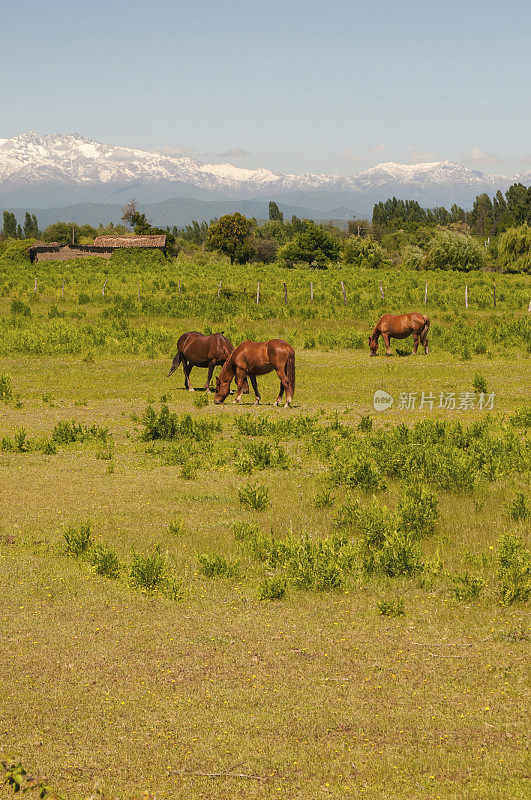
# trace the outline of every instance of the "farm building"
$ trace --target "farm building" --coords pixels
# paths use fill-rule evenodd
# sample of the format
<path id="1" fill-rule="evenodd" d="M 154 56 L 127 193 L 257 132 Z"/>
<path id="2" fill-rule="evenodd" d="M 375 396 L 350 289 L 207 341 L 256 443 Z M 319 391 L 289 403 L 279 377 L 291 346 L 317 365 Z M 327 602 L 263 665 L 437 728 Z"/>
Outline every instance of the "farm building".
<path id="1" fill-rule="evenodd" d="M 158 250 L 165 253 L 166 249 L 166 236 L 162 234 L 142 236 L 128 235 L 114 236 L 98 236 L 91 245 L 71 245 L 67 244 L 38 242 L 31 246 L 29 250 L 31 263 L 53 260 L 66 260 L 74 258 L 78 258 L 99 256 L 108 259 L 116 249 L 127 248 Z"/>

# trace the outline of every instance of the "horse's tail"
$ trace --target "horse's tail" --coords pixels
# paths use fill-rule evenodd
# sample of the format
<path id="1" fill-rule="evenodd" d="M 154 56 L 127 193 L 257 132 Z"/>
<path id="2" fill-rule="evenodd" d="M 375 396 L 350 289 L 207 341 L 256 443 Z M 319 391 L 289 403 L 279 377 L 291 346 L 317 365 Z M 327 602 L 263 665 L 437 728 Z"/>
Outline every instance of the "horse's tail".
<path id="1" fill-rule="evenodd" d="M 429 317 L 425 316 L 424 317 L 424 323 L 422 328 L 420 332 L 420 336 L 425 339 L 427 337 L 430 326 L 430 321 Z"/>
<path id="2" fill-rule="evenodd" d="M 180 364 L 182 359 L 181 354 L 179 351 L 174 358 L 173 361 L 168 377 L 171 376 L 174 371 L 178 368 Z"/>
<path id="3" fill-rule="evenodd" d="M 295 389 L 295 354 L 293 349 L 289 352 L 286 364 L 286 372 L 291 391 L 292 397 Z"/>

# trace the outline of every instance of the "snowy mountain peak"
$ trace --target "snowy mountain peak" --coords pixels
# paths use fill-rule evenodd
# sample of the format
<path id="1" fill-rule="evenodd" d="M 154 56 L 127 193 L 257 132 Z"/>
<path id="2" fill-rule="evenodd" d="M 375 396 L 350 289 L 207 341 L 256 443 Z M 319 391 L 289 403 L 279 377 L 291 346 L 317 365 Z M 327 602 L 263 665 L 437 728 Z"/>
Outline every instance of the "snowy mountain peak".
<path id="1" fill-rule="evenodd" d="M 384 199 L 392 194 L 418 200 L 426 205 L 453 202 L 469 202 L 476 194 L 504 187 L 508 180 L 503 176 L 488 176 L 451 161 L 444 161 L 409 164 L 386 162 L 354 175 L 346 176 L 306 173 L 300 175 L 276 173 L 265 168 L 245 169 L 228 163 L 216 164 L 205 163 L 188 156 L 175 156 L 120 146 L 102 144 L 75 133 L 42 135 L 31 131 L 8 139 L 0 139 L 0 198 L 8 198 L 19 203 L 48 204 L 71 197 L 89 199 L 93 197 L 114 199 L 133 194 L 139 198 L 162 199 L 178 195 L 201 197 L 220 196 L 245 198 L 289 196 L 310 205 L 318 196 L 326 196 L 331 208 L 353 204 L 359 209 L 367 207 L 376 199 Z"/>

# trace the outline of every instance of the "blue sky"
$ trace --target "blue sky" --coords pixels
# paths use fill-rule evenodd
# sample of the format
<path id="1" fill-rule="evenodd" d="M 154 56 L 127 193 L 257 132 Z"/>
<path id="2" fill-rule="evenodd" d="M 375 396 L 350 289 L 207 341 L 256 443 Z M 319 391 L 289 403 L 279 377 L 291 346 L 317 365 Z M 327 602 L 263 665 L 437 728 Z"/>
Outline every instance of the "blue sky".
<path id="1" fill-rule="evenodd" d="M 486 172 L 512 174 L 531 168 L 530 0 L 436 2 L 411 0 L 368 2 L 273 0 L 169 2 L 165 0 L 127 1 L 27 0 L 20 4 L 3 4 L 1 19 L 0 73 L 3 77 L 0 117 L 0 138 L 35 129 L 41 133 L 74 132 L 108 143 L 176 153 L 186 152 L 205 161 L 228 161 L 247 168 L 263 166 L 277 171 L 354 173 L 384 161 L 455 160 Z"/>

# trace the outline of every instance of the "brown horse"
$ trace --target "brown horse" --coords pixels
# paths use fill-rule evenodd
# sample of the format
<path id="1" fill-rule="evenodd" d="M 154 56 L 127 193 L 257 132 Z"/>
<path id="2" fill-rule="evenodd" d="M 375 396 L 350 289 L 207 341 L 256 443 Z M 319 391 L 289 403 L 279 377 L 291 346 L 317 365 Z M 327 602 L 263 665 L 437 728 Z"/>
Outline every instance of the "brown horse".
<path id="1" fill-rule="evenodd" d="M 231 381 L 235 376 L 238 389 L 234 402 L 239 402 L 244 388 L 246 378 L 249 377 L 256 397 L 256 404 L 260 403 L 261 398 L 257 386 L 256 376 L 266 374 L 276 370 L 281 383 L 279 395 L 274 405 L 279 404 L 285 391 L 287 407 L 291 404 L 295 386 L 295 353 L 294 348 L 283 340 L 276 339 L 260 343 L 247 340 L 235 348 L 224 364 L 219 376 L 216 381 L 216 392 L 214 400 L 216 404 L 222 403 L 229 394 Z"/>
<path id="2" fill-rule="evenodd" d="M 416 312 L 398 315 L 384 314 L 377 323 L 369 339 L 370 356 L 377 356 L 378 343 L 378 339 L 381 334 L 386 348 L 386 356 L 391 356 L 390 345 L 390 338 L 401 339 L 407 338 L 413 333 L 414 339 L 413 355 L 417 353 L 418 346 L 420 342 L 424 348 L 426 355 L 429 351 L 427 338 L 430 325 L 430 321 L 428 317 Z"/>
<path id="3" fill-rule="evenodd" d="M 210 392 L 210 383 L 215 366 L 223 365 L 234 349 L 232 343 L 219 332 L 209 336 L 193 331 L 182 334 L 177 343 L 177 353 L 174 358 L 169 374 L 170 375 L 175 371 L 182 361 L 185 378 L 185 388 L 190 391 L 194 391 L 189 378 L 193 366 L 208 368 L 208 375 L 205 390 Z"/>

